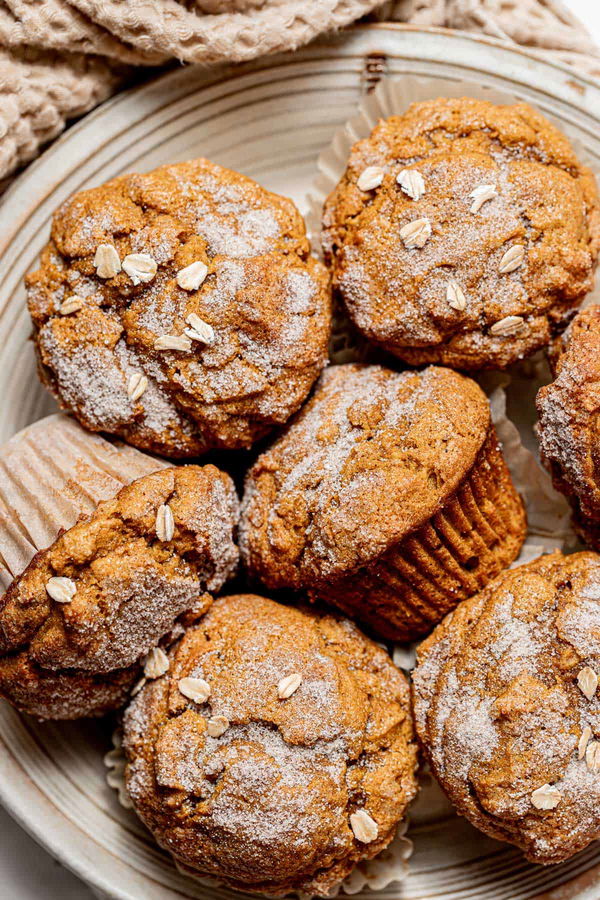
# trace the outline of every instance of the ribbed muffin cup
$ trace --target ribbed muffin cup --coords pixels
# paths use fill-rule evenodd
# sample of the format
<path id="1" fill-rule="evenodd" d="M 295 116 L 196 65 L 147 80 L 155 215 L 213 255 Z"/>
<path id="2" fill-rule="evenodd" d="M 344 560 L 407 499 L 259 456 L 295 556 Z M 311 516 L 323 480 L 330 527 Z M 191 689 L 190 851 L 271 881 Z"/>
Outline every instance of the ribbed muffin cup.
<path id="1" fill-rule="evenodd" d="M 310 590 L 311 597 L 331 603 L 381 637 L 395 641 L 408 641 L 428 634 L 441 619 L 461 602 L 479 591 L 518 556 L 526 534 L 526 516 L 523 503 L 513 484 L 492 424 L 474 464 L 460 485 L 431 518 L 371 563 L 340 579 L 320 584 Z"/>
<path id="2" fill-rule="evenodd" d="M 22 573 L 36 553 L 52 544 L 61 530 L 70 528 L 83 516 L 91 515 L 100 501 L 114 497 L 122 487 L 136 479 L 168 466 L 167 462 L 157 459 L 119 442 L 110 442 L 97 435 L 86 432 L 71 418 L 63 414 L 55 414 L 39 421 L 21 431 L 0 448 L 0 593 L 8 587 L 14 577 Z"/>

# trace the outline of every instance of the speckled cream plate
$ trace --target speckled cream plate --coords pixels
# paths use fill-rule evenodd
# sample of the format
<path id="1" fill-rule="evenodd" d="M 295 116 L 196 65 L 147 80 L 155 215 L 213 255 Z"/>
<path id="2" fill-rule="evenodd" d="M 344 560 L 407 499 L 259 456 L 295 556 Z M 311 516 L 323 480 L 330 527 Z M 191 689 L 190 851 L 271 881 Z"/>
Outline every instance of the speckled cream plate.
<path id="1" fill-rule="evenodd" d="M 203 155 L 255 178 L 269 188 L 292 196 L 305 211 L 319 151 L 328 145 L 335 131 L 354 115 L 362 93 L 385 73 L 398 77 L 407 73 L 460 82 L 494 86 L 527 100 L 571 129 L 591 156 L 600 161 L 600 86 L 565 68 L 480 37 L 383 25 L 359 28 L 299 52 L 240 67 L 206 71 L 185 67 L 110 101 L 55 143 L 10 189 L 0 206 L 0 388 L 0 441 L 55 408 L 37 382 L 22 283 L 47 238 L 51 213 L 69 194 L 130 170 L 147 170 L 159 164 Z M 98 895 L 123 900 L 234 897 L 229 890 L 205 887 L 178 873 L 131 813 L 122 809 L 106 783 L 102 757 L 110 747 L 110 726 L 106 723 L 37 724 L 0 704 L 0 799 L 15 817 L 53 855 L 92 885 Z M 436 790 L 426 790 L 412 817 L 410 835 L 416 845 L 408 880 L 379 893 L 386 900 L 458 899 L 521 900 L 534 897 L 587 900 L 600 898 L 600 845 L 593 845 L 564 865 L 552 868 L 531 867 L 517 852 L 482 836 L 452 812 Z"/>

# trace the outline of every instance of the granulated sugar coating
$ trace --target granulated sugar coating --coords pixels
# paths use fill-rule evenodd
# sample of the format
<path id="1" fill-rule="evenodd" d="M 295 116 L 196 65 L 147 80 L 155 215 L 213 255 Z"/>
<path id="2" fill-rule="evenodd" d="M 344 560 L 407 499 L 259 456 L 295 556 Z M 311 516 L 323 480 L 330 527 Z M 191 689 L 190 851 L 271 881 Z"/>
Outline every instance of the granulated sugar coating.
<path id="1" fill-rule="evenodd" d="M 59 536 L 49 548 L 38 553 L 0 601 L 0 694 L 21 710 L 41 718 L 64 719 L 100 714 L 123 705 L 134 681 L 140 676 L 140 659 L 173 629 L 177 619 L 189 609 L 203 609 L 211 599 L 204 591 L 218 591 L 236 569 L 239 551 L 233 540 L 237 526 L 239 506 L 232 480 L 213 466 L 167 468 L 141 478 L 121 490 L 114 499 L 101 502 L 93 514 Z"/>
<path id="2" fill-rule="evenodd" d="M 525 514 L 496 440 L 487 399 L 475 382 L 451 370 L 432 367 L 420 372 L 397 373 L 379 366 L 340 365 L 325 371 L 312 397 L 284 433 L 256 462 L 247 475 L 240 527 L 240 547 L 249 572 L 271 588 L 299 588 L 336 605 L 386 638 L 405 641 L 428 632 L 457 603 L 476 592 L 517 556 L 525 534 Z"/>
<path id="3" fill-rule="evenodd" d="M 382 649 L 362 635 L 350 621 L 287 607 L 257 596 L 243 595 L 219 599 L 170 652 L 170 668 L 165 676 L 146 685 L 130 705 L 124 717 L 127 786 L 135 809 L 160 843 L 181 864 L 199 873 L 213 876 L 235 888 L 273 894 L 299 890 L 325 897 L 361 860 L 373 857 L 389 844 L 416 789 L 416 757 L 406 679 Z M 204 679 L 211 689 L 205 703 L 195 703 L 182 694 L 179 684 L 186 678 Z M 294 672 L 302 681 L 289 697 L 281 698 L 277 684 Z M 351 817 L 358 813 L 374 822 L 359 840 L 352 828 Z M 229 724 L 217 737 L 210 737 L 208 722 L 219 715 Z"/>
<path id="4" fill-rule="evenodd" d="M 594 768 L 594 750 L 600 738 L 600 692 L 592 689 L 587 697 L 581 686 L 589 683 L 579 675 L 587 669 L 600 673 L 600 556 L 590 552 L 565 556 L 556 552 L 502 574 L 482 592 L 461 605 L 442 622 L 419 649 L 413 679 L 413 696 L 418 738 L 435 775 L 459 812 L 489 836 L 518 845 L 530 861 L 545 864 L 561 862 L 587 846 L 600 833 L 600 780 Z M 598 679 L 588 676 L 593 689 Z"/>
<path id="5" fill-rule="evenodd" d="M 593 174 L 579 163 L 567 139 L 527 104 L 503 107 L 471 99 L 440 99 L 412 105 L 404 115 L 380 122 L 369 137 L 353 146 L 345 175 L 324 205 L 323 240 L 326 256 L 333 262 L 334 282 L 354 323 L 364 335 L 411 364 L 439 363 L 466 370 L 502 368 L 546 345 L 593 285 L 593 274 L 600 246 L 600 208 Z M 376 164 L 384 173 L 380 186 L 361 191 L 357 183 L 363 170 Z M 406 172 L 418 178 L 423 190 L 405 191 Z"/>
<path id="6" fill-rule="evenodd" d="M 268 192 L 249 179 L 202 159 L 163 167 L 145 175 L 129 175 L 73 196 L 55 214 L 50 242 L 42 255 L 41 268 L 26 279 L 41 379 L 86 428 L 116 434 L 140 448 L 174 457 L 188 457 L 216 447 L 247 447 L 273 427 L 284 423 L 300 406 L 325 363 L 331 322 L 329 282 L 325 268 L 311 256 L 302 218 L 291 201 Z M 98 247 L 108 247 L 120 266 L 107 270 L 99 264 Z M 144 376 L 144 388 L 135 394 L 130 386 Z M 179 275 L 193 265 L 195 277 Z M 201 332 L 192 328 L 200 319 Z"/>
<path id="7" fill-rule="evenodd" d="M 599 442 L 600 382 L 600 306 L 593 305 L 580 312 L 561 338 L 556 339 L 552 347 L 551 362 L 555 378 L 552 383 L 540 389 L 536 401 L 539 420 L 538 427 L 541 454 L 552 475 L 555 487 L 567 496 L 573 507 L 574 525 L 586 544 L 600 551 L 600 458 L 598 452 Z"/>

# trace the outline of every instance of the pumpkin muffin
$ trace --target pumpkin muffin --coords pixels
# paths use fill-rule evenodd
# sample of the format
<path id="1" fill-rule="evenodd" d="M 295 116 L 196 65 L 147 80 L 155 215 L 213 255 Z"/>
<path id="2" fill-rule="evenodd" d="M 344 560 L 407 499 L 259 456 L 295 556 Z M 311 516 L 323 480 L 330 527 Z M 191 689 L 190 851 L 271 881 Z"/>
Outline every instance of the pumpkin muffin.
<path id="1" fill-rule="evenodd" d="M 416 790 L 416 760 L 407 681 L 383 650 L 365 637 L 350 621 L 288 607 L 258 596 L 244 595 L 219 598 L 169 653 L 169 669 L 162 677 L 147 684 L 129 705 L 124 718 L 124 747 L 127 755 L 126 784 L 135 809 L 157 840 L 188 871 L 215 877 L 235 889 L 279 895 L 293 890 L 324 897 L 361 861 L 373 857 L 389 844 Z"/>
<path id="2" fill-rule="evenodd" d="M 139 678 L 142 658 L 173 628 L 179 616 L 191 609 L 203 609 L 211 599 L 204 591 L 218 591 L 237 566 L 238 550 L 233 541 L 238 519 L 238 502 L 232 480 L 213 466 L 169 468 L 143 477 L 122 489 L 113 499 L 100 503 L 94 513 L 60 535 L 49 548 L 38 553 L 0 601 L 0 693 L 18 709 L 42 719 L 69 719 L 100 714 L 123 705 L 133 682 Z M 154 666 L 152 655 L 147 661 L 151 670 Z"/>
<path id="3" fill-rule="evenodd" d="M 591 288 L 600 244 L 600 214 L 598 193 L 592 172 L 580 164 L 566 137 L 529 105 L 499 106 L 478 99 L 440 99 L 411 105 L 406 113 L 380 122 L 370 136 L 353 147 L 345 174 L 324 205 L 323 249 L 333 266 L 334 283 L 355 325 L 365 336 L 410 364 L 438 363 L 465 370 L 503 368 L 547 345 L 554 333 L 563 329 L 576 307 Z"/>
<path id="4" fill-rule="evenodd" d="M 573 508 L 574 526 L 584 541 L 596 550 L 600 550 L 600 306 L 590 306 L 579 313 L 561 338 L 556 339 L 551 349 L 550 360 L 555 380 L 539 390 L 536 402 L 539 420 L 537 428 L 542 458 L 552 475 L 554 486 L 568 498 Z"/>
<path id="5" fill-rule="evenodd" d="M 144 175 L 130 174 L 72 196 L 57 212 L 39 270 L 27 278 L 28 300 L 42 381 L 87 429 L 115 434 L 139 448 L 173 457 L 190 457 L 214 448 L 246 448 L 299 409 L 326 361 L 331 318 L 328 276 L 323 265 L 311 257 L 303 221 L 292 201 L 269 192 L 246 177 L 201 159 L 162 167 Z"/>
<path id="6" fill-rule="evenodd" d="M 600 670 L 600 556 L 588 552 L 565 556 L 556 552 L 499 575 L 484 591 L 457 607 L 420 647 L 413 677 L 413 698 L 418 736 L 432 770 L 460 814 L 488 835 L 519 846 L 531 862 L 546 864 L 562 862 L 600 837 L 600 700 L 597 689 Z"/>
<path id="7" fill-rule="evenodd" d="M 475 382 L 451 370 L 431 367 L 424 371 L 397 373 L 378 366 L 351 364 L 331 368 L 324 373 L 313 396 L 283 434 L 256 462 L 247 475 L 240 527 L 240 548 L 250 574 L 272 588 L 292 588 L 332 603 L 382 637 L 407 641 L 427 632 L 455 605 L 478 591 L 518 555 L 526 530 L 524 509 L 505 464 L 491 420 L 488 400 Z"/>

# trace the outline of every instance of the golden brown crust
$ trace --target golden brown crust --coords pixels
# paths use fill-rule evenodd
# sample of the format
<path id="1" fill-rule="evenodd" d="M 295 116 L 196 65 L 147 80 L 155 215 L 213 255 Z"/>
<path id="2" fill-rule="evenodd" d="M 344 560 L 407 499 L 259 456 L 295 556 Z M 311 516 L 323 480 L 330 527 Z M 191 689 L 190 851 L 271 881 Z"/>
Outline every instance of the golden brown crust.
<path id="1" fill-rule="evenodd" d="M 521 847 L 530 861 L 545 864 L 563 861 L 589 844 L 600 833 L 600 780 L 589 764 L 600 734 L 600 698 L 595 689 L 588 698 L 578 684 L 578 675 L 587 667 L 600 672 L 600 557 L 590 552 L 565 557 L 556 552 L 504 573 L 447 617 L 419 648 L 417 668 L 413 674 L 413 698 L 418 736 L 436 777 L 460 813 L 487 834 Z M 559 792 L 555 808 L 539 808 L 531 795 L 546 785 Z M 579 760 L 581 735 L 589 725 L 591 736 Z"/>
<path id="2" fill-rule="evenodd" d="M 128 788 L 136 810 L 158 841 L 181 863 L 239 889 L 273 893 L 301 890 L 324 897 L 361 859 L 370 858 L 388 845 L 416 789 L 415 776 L 416 759 L 407 682 L 385 653 L 346 620 L 305 612 L 251 594 L 217 600 L 202 620 L 171 651 L 169 673 L 144 688 L 127 709 L 124 722 Z M 364 809 L 378 825 L 378 837 L 366 844 L 355 839 L 349 823 L 350 814 Z M 181 678 L 204 678 L 211 692 L 205 704 L 188 701 L 177 688 Z M 300 685 L 288 699 L 278 698 L 278 681 L 294 672 L 303 677 Z M 219 737 L 207 736 L 208 718 L 224 715 L 229 725 Z"/>
<path id="3" fill-rule="evenodd" d="M 270 587 L 302 589 L 336 603 L 385 637 L 408 639 L 428 631 L 451 606 L 473 593 L 517 555 L 525 533 L 524 511 L 498 448 L 485 395 L 473 381 L 450 370 L 432 367 L 422 372 L 397 373 L 377 366 L 345 365 L 326 370 L 309 402 L 274 445 L 261 456 L 247 475 L 240 528 L 240 548 L 249 571 Z M 414 550 L 422 539 L 424 552 Z"/>
<path id="4" fill-rule="evenodd" d="M 140 448 L 175 457 L 190 457 L 214 447 L 245 447 L 287 419 L 300 406 L 326 361 L 331 316 L 328 276 L 324 267 L 311 257 L 302 219 L 293 202 L 267 191 L 249 179 L 202 159 L 163 167 L 144 175 L 127 175 L 72 197 L 55 214 L 50 242 L 42 255 L 41 269 L 27 278 L 29 304 L 42 380 L 87 429 L 116 434 Z M 149 282 L 136 284 L 124 269 L 112 278 L 99 278 L 94 263 L 96 248 L 104 243 L 115 247 L 122 262 L 129 253 L 148 253 L 159 267 Z M 164 335 L 184 336 L 192 313 L 214 328 L 214 342 L 209 345 L 193 339 L 190 350 L 156 350 L 155 340 Z M 208 266 L 208 275 L 197 291 L 178 287 L 177 272 L 198 261 Z M 131 376 L 143 374 L 149 382 L 142 395 L 131 400 L 128 389 Z M 61 304 L 74 296 L 81 298 L 81 308 L 66 315 L 60 312 Z"/>
<path id="5" fill-rule="evenodd" d="M 539 422 L 537 427 L 542 458 L 552 474 L 554 486 L 567 496 L 573 507 L 575 527 L 583 539 L 596 550 L 600 548 L 600 306 L 590 306 L 578 314 L 562 337 L 556 340 L 552 348 L 551 359 L 555 381 L 539 390 L 536 401 Z"/>
<path id="6" fill-rule="evenodd" d="M 448 369 L 430 368 L 422 372 L 397 373 L 384 367 L 352 364 L 331 367 L 323 374 L 311 399 L 283 434 L 257 461 L 247 475 L 240 532 L 243 551 L 250 570 L 272 587 L 298 587 L 346 573 L 380 555 L 429 518 L 455 490 L 471 467 L 485 440 L 491 420 L 487 398 L 474 382 Z"/>
<path id="7" fill-rule="evenodd" d="M 500 107 L 477 99 L 440 99 L 411 105 L 405 114 L 380 122 L 370 137 L 354 145 L 344 177 L 325 203 L 323 240 L 327 256 L 334 261 L 334 281 L 356 326 L 369 338 L 411 364 L 438 363 L 462 369 L 504 368 L 548 343 L 553 333 L 565 327 L 571 311 L 591 288 L 600 244 L 600 205 L 593 173 L 579 163 L 566 137 L 527 104 Z M 399 233 L 406 224 L 427 218 L 433 231 L 423 248 L 407 249 Z M 424 176 L 425 192 L 419 200 L 408 196 L 395 180 L 405 167 Z M 365 192 L 356 186 L 362 171 L 375 165 L 385 171 L 382 186 Z M 511 246 L 525 247 L 524 262 L 512 272 L 499 273 L 500 261 Z M 472 191 L 482 185 L 494 185 L 497 194 L 472 213 Z M 458 284 L 467 300 L 464 310 L 453 308 L 446 296 L 449 280 Z M 510 316 L 523 319 L 518 331 L 494 335 L 491 327 Z"/>
<path id="8" fill-rule="evenodd" d="M 101 502 L 93 514 L 59 536 L 47 550 L 40 551 L 8 590 L 0 602 L 0 692 L 18 708 L 42 718 L 68 718 L 99 713 L 122 704 L 126 690 L 139 670 L 138 660 L 173 628 L 176 618 L 195 605 L 204 590 L 217 591 L 236 568 L 239 553 L 233 541 L 238 520 L 238 503 L 232 480 L 213 466 L 168 468 L 143 477 L 122 489 L 113 500 Z M 173 516 L 173 536 L 157 528 L 157 513 L 166 506 Z M 73 594 L 61 600 L 50 594 L 64 586 Z"/>

